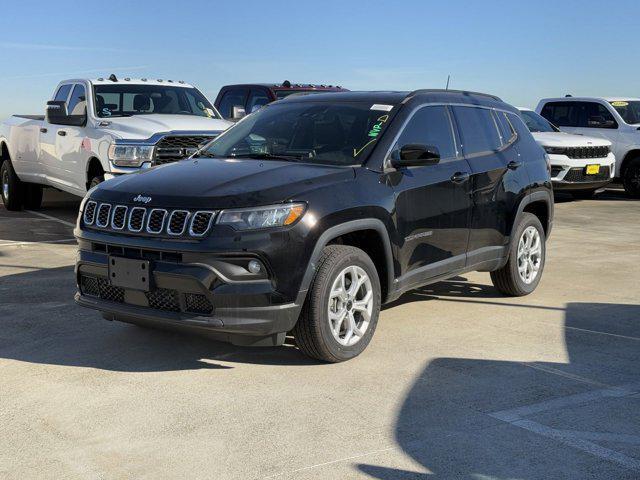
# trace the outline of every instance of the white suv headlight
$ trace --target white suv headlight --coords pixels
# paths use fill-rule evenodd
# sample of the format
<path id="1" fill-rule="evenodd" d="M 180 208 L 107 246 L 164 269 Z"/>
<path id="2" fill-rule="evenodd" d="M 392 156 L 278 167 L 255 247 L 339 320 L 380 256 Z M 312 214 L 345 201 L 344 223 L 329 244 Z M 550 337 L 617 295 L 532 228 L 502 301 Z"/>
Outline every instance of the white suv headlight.
<path id="1" fill-rule="evenodd" d="M 108 155 L 110 160 L 117 166 L 130 167 L 140 167 L 144 162 L 148 162 L 153 159 L 154 147 L 152 146 L 129 145 L 123 144 L 112 144 L 109 149 Z"/>
<path id="2" fill-rule="evenodd" d="M 285 204 L 243 209 L 224 210 L 218 215 L 217 224 L 228 225 L 238 230 L 248 230 L 291 225 L 297 221 L 304 213 L 305 209 L 305 203 L 293 203 L 289 204 Z"/>

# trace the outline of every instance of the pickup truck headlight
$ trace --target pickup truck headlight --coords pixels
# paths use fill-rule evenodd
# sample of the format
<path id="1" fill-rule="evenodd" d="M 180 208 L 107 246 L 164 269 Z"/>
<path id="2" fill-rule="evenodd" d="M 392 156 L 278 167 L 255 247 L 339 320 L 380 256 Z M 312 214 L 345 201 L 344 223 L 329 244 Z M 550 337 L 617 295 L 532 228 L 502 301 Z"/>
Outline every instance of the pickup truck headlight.
<path id="1" fill-rule="evenodd" d="M 293 203 L 289 204 L 285 204 L 243 209 L 224 210 L 218 215 L 217 224 L 228 225 L 238 230 L 249 230 L 291 225 L 295 223 L 304 213 L 306 205 L 302 203 Z"/>
<path id="2" fill-rule="evenodd" d="M 153 159 L 154 147 L 150 146 L 129 145 L 123 144 L 112 144 L 109 149 L 108 155 L 110 160 L 117 166 L 130 167 L 140 167 L 144 162 L 148 162 Z"/>
<path id="3" fill-rule="evenodd" d="M 565 154 L 566 152 L 566 148 L 562 147 L 543 146 L 544 150 L 549 154 Z"/>

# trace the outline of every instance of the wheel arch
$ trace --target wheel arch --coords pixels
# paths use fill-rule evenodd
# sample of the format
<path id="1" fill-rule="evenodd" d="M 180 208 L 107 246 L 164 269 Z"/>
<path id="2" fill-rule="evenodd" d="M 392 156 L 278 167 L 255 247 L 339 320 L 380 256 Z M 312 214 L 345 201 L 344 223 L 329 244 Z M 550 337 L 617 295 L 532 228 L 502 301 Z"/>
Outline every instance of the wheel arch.
<path id="1" fill-rule="evenodd" d="M 381 220 L 373 218 L 351 220 L 331 227 L 321 234 L 316 243 L 304 275 L 300 289 L 301 301 L 304 299 L 317 268 L 317 263 L 324 248 L 332 244 L 341 244 L 354 246 L 360 248 L 371 257 L 378 271 L 382 292 L 382 304 L 386 301 L 393 287 L 394 271 L 393 257 L 389 235 L 385 226 Z"/>
<path id="2" fill-rule="evenodd" d="M 5 160 L 10 160 L 11 158 L 9 150 L 7 143 L 4 139 L 0 139 L 0 167 Z"/>
<path id="3" fill-rule="evenodd" d="M 87 189 L 88 191 L 90 184 L 91 180 L 96 174 L 105 173 L 102 163 L 97 157 L 93 156 L 87 161 L 85 181 Z"/>
<path id="4" fill-rule="evenodd" d="M 554 206 L 552 192 L 542 191 L 536 191 L 523 198 L 518 207 L 517 213 L 514 217 L 514 221 L 511 227 L 511 233 L 512 235 L 518 220 L 524 212 L 532 213 L 539 219 L 543 227 L 545 235 L 548 238 L 551 232 L 553 221 Z"/>

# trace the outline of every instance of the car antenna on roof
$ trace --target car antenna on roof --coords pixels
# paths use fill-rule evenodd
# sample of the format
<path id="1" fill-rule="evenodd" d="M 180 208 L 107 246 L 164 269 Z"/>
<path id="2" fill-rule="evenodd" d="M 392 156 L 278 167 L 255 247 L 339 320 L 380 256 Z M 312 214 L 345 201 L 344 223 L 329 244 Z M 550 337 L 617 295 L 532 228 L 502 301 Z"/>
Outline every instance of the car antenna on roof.
<path id="1" fill-rule="evenodd" d="M 285 80 L 282 84 L 282 86 L 286 88 L 290 88 L 291 86 L 291 82 L 289 80 Z"/>
<path id="2" fill-rule="evenodd" d="M 448 90 L 450 81 L 450 75 L 448 75 L 447 78 L 446 86 L 445 90 Z"/>
<path id="3" fill-rule="evenodd" d="M 109 77 L 108 79 L 113 82 L 117 82 L 118 80 L 116 76 L 112 73 Z"/>

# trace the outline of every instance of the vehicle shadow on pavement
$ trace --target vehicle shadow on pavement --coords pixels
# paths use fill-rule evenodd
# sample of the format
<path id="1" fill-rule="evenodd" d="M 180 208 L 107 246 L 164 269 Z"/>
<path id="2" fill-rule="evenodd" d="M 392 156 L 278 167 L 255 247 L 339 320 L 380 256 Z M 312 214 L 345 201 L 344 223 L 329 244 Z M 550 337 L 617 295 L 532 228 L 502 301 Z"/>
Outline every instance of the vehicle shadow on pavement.
<path id="1" fill-rule="evenodd" d="M 238 347 L 202 336 L 183 332 L 143 328 L 123 323 L 104 320 L 99 313 L 76 305 L 73 300 L 75 289 L 73 266 L 41 269 L 0 278 L 0 357 L 26 362 L 68 366 L 87 367 L 114 371 L 139 372 L 170 371 L 196 369 L 230 369 L 229 363 L 240 363 L 278 365 L 321 365 L 304 356 L 295 347 L 263 348 Z M 225 366 L 219 363 L 224 358 Z"/>
<path id="2" fill-rule="evenodd" d="M 580 480 L 588 478 L 638 479 L 640 474 L 640 333 L 640 305 L 592 303 L 569 303 L 565 309 L 564 338 L 568 361 L 563 363 L 493 361 L 480 359 L 440 358 L 430 362 L 416 380 L 405 399 L 398 415 L 395 428 L 395 440 L 404 453 L 424 468 L 423 473 L 362 463 L 357 468 L 372 478 L 388 480 L 415 478 L 451 479 L 547 479 Z"/>

